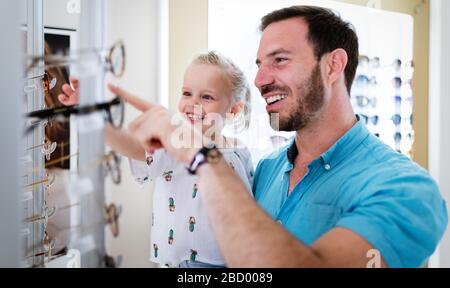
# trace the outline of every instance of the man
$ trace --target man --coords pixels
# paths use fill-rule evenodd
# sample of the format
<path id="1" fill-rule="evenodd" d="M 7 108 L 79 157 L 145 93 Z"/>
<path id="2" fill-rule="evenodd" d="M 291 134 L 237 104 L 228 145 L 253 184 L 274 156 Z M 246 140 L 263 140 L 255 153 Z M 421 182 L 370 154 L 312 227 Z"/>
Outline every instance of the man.
<path id="1" fill-rule="evenodd" d="M 202 198 L 209 210 L 210 219 L 227 264 L 233 267 L 367 267 L 371 257 L 379 255 L 378 263 L 370 263 L 377 267 L 419 267 L 433 253 L 447 225 L 447 210 L 436 185 L 425 171 L 405 157 L 395 152 L 371 135 L 354 113 L 350 104 L 349 95 L 358 62 L 358 39 L 350 26 L 329 10 L 310 6 L 296 6 L 272 12 L 262 19 L 262 35 L 256 62 L 259 68 L 255 82 L 267 104 L 267 112 L 279 114 L 279 130 L 296 131 L 295 141 L 260 162 L 255 173 L 254 193 L 257 204 L 245 191 L 244 186 L 215 149 L 182 148 L 177 150 L 170 139 L 176 128 L 171 125 L 169 114 L 164 108 L 146 103 L 116 87 L 111 87 L 112 91 L 122 96 L 145 113 L 130 125 L 131 132 L 147 150 L 153 150 L 163 147 L 177 159 L 188 164 L 200 177 L 199 189 Z"/>

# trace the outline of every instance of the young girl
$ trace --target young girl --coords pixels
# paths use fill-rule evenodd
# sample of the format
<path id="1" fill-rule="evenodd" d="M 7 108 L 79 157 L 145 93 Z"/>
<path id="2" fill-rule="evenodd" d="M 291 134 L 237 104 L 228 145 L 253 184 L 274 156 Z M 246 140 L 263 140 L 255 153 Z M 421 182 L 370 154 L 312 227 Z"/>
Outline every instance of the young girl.
<path id="1" fill-rule="evenodd" d="M 118 132 L 108 127 L 106 133 L 107 144 L 120 153 L 129 157 L 132 172 L 138 182 L 142 183 L 153 180 L 155 184 L 151 230 L 151 261 L 167 266 L 188 268 L 203 267 L 224 267 L 225 263 L 218 247 L 204 207 L 201 202 L 197 185 L 197 176 L 189 175 L 185 165 L 176 161 L 163 150 L 158 150 L 153 154 L 145 153 L 125 131 Z M 222 153 L 224 157 L 246 185 L 250 194 L 253 177 L 253 168 L 249 150 L 243 146 L 236 147 L 236 140 L 222 136 L 223 122 L 230 118 L 245 119 L 243 125 L 247 129 L 250 115 L 250 91 L 244 75 L 241 70 L 228 59 L 215 52 L 211 52 L 196 57 L 185 72 L 182 94 L 178 106 L 179 112 L 187 118 L 191 124 L 202 129 L 204 136 L 217 143 L 223 143 Z M 67 95 L 61 95 L 60 100 L 68 102 Z M 68 95 L 71 91 L 69 87 L 65 87 Z"/>

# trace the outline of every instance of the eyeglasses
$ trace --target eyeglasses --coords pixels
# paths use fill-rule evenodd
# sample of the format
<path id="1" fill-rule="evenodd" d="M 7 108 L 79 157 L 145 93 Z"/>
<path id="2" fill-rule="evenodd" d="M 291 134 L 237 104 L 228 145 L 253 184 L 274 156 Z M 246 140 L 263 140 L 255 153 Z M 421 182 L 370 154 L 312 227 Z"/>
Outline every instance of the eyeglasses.
<path id="1" fill-rule="evenodd" d="M 395 104 L 397 107 L 401 106 L 402 102 L 402 97 L 397 95 L 398 96 L 394 96 L 393 101 L 394 99 Z"/>
<path id="2" fill-rule="evenodd" d="M 375 108 L 377 103 L 376 98 L 370 98 L 364 95 L 359 95 L 355 97 L 357 105 L 361 108 L 364 108 L 370 105 Z"/>
<path id="3" fill-rule="evenodd" d="M 51 239 L 47 231 L 44 231 L 44 238 L 42 239 L 42 243 L 32 249 L 33 251 L 36 249 L 41 252 L 35 253 L 37 252 L 33 252 L 33 254 L 26 257 L 27 258 L 39 257 L 42 256 L 47 257 L 47 261 L 53 260 L 54 259 L 60 256 L 64 253 L 65 255 L 67 249 L 66 247 L 60 251 L 55 254 L 52 254 L 52 251 L 55 249 L 56 245 L 56 239 Z"/>
<path id="4" fill-rule="evenodd" d="M 362 75 L 358 75 L 355 80 L 355 83 L 360 86 L 375 85 L 379 84 L 378 83 L 377 80 L 375 76 L 369 77 L 365 75 L 360 74 Z"/>
<path id="5" fill-rule="evenodd" d="M 391 119 L 394 124 L 394 125 L 398 126 L 401 125 L 402 121 L 402 119 L 408 119 L 409 117 L 409 121 L 412 126 L 413 122 L 413 114 L 412 114 L 408 117 L 403 117 L 399 114 L 396 114 L 392 116 Z"/>
<path id="6" fill-rule="evenodd" d="M 44 221 L 44 228 L 46 228 L 48 223 L 48 220 L 52 218 L 55 215 L 56 211 L 56 207 L 49 208 L 46 203 L 46 201 L 44 201 L 43 212 L 44 210 L 43 214 L 29 217 L 26 219 L 25 220 L 26 223 L 32 223 L 40 221 Z"/>
<path id="7" fill-rule="evenodd" d="M 97 160 L 91 162 L 82 167 L 78 167 L 78 173 L 88 173 L 90 170 L 94 169 L 103 164 L 107 173 L 111 176 L 112 183 L 119 185 L 121 182 L 121 170 L 120 165 L 121 161 L 119 155 L 113 151 L 110 151 L 109 153 L 101 157 Z M 64 156 L 46 163 L 44 167 L 47 168 L 59 162 L 67 160 L 80 154 L 78 152 L 71 155 Z M 40 184 L 47 184 L 51 179 L 55 180 L 49 177 L 54 177 L 54 173 L 53 175 L 44 179 L 28 185 L 23 188 L 33 187 Z M 30 172 L 34 172 L 42 170 L 38 167 L 30 169 Z M 50 183 L 53 184 L 53 182 Z"/>
<path id="8" fill-rule="evenodd" d="M 402 149 L 399 148 L 401 147 L 402 135 L 400 132 L 396 132 L 394 135 L 394 139 L 396 147 L 398 151 Z"/>
<path id="9" fill-rule="evenodd" d="M 413 81 L 414 80 L 410 79 L 406 81 L 403 81 L 401 77 L 394 77 L 392 80 L 392 84 L 395 89 L 400 89 L 403 85 L 407 85 L 408 83 L 412 88 L 413 82 Z"/>
<path id="10" fill-rule="evenodd" d="M 414 68 L 414 63 L 413 61 L 409 61 L 404 64 L 403 63 L 401 59 L 395 59 L 392 64 L 392 65 L 397 71 L 401 70 L 402 67 L 409 68 Z"/>
<path id="11" fill-rule="evenodd" d="M 359 58 L 359 65 L 363 67 L 369 66 L 373 69 L 376 69 L 380 67 L 380 59 L 379 57 L 375 57 L 371 58 L 365 55 L 360 55 Z"/>
<path id="12" fill-rule="evenodd" d="M 39 185 L 43 184 L 45 189 L 46 190 L 51 187 L 54 183 L 56 178 L 56 175 L 54 174 L 48 174 L 46 171 L 44 178 L 34 182 L 25 186 L 22 187 L 25 189 L 27 189 L 35 187 Z M 26 178 L 26 175 L 25 176 Z"/>
<path id="13" fill-rule="evenodd" d="M 100 225 L 110 225 L 111 232 L 114 237 L 118 237 L 120 233 L 119 226 L 119 218 L 122 212 L 122 207 L 112 203 L 108 205 L 104 205 L 99 202 L 97 204 L 102 206 L 103 212 L 103 217 L 100 221 L 86 225 L 78 225 L 60 229 L 59 231 L 62 232 L 71 231 L 69 232 L 76 231 L 87 231 L 92 229 Z M 80 203 L 75 203 L 75 204 L 58 209 L 59 210 L 67 209 L 76 206 L 80 206 Z M 96 202 L 100 199 L 95 198 Z"/>
<path id="14" fill-rule="evenodd" d="M 120 162 L 120 158 L 114 151 L 110 151 L 107 155 L 104 156 L 104 161 L 106 168 L 106 170 L 109 174 L 114 184 L 118 184 L 117 185 L 121 183 L 121 177 Z"/>
<path id="15" fill-rule="evenodd" d="M 98 55 L 105 65 L 105 69 L 110 72 L 117 77 L 121 77 L 125 70 L 125 49 L 124 45 L 122 41 L 117 41 L 112 47 L 105 49 L 104 48 L 98 49 L 89 49 L 77 51 L 71 53 L 79 56 L 93 53 Z M 31 64 L 27 67 L 27 72 L 29 71 L 43 61 L 45 62 L 44 69 L 47 69 L 67 66 L 78 61 L 79 61 L 79 57 L 73 57 L 61 55 L 47 55 L 45 56 L 34 56 L 30 57 Z"/>
<path id="16" fill-rule="evenodd" d="M 379 116 L 377 115 L 370 116 L 370 117 L 366 115 L 362 114 L 359 115 L 362 120 L 363 120 L 366 125 L 370 122 L 371 124 L 375 126 L 378 125 L 379 120 Z"/>
<path id="17" fill-rule="evenodd" d="M 105 206 L 104 215 L 106 221 L 110 226 L 112 234 L 115 238 L 119 236 L 119 224 L 118 220 L 122 210 L 121 207 L 117 207 L 115 204 L 111 204 L 107 206 Z"/>
<path id="18" fill-rule="evenodd" d="M 49 93 L 56 85 L 57 83 L 57 79 L 55 78 L 50 78 L 49 74 L 47 72 L 43 74 L 43 75 L 31 77 L 26 78 L 25 81 L 28 82 L 33 80 L 42 78 L 42 86 L 44 90 L 45 93 Z M 31 83 L 33 84 L 25 85 L 24 88 L 24 93 L 28 93 L 37 89 L 37 87 L 35 83 Z"/>
<path id="19" fill-rule="evenodd" d="M 68 118 L 72 115 L 87 115 L 98 111 L 102 111 L 106 112 L 106 120 L 115 128 L 119 129 L 122 127 L 124 119 L 124 103 L 120 97 L 117 97 L 112 100 L 108 102 L 100 103 L 89 105 L 82 106 L 76 105 L 62 107 L 56 108 L 49 108 L 35 111 L 25 114 L 25 117 L 30 118 L 34 118 L 42 120 L 54 119 L 59 120 L 62 116 L 63 120 Z M 35 129 L 37 121 L 35 124 L 27 128 L 25 134 L 28 134 Z"/>
<path id="20" fill-rule="evenodd" d="M 49 161 L 51 158 L 51 154 L 56 150 L 58 143 L 49 141 L 46 139 L 43 144 L 37 145 L 29 148 L 25 150 L 25 152 L 39 148 L 41 148 L 41 152 L 44 156 L 45 155 L 46 160 Z"/>
<path id="21" fill-rule="evenodd" d="M 392 116 L 391 119 L 393 121 L 394 125 L 398 126 L 401 125 L 402 119 L 401 115 L 397 114 L 396 114 Z"/>

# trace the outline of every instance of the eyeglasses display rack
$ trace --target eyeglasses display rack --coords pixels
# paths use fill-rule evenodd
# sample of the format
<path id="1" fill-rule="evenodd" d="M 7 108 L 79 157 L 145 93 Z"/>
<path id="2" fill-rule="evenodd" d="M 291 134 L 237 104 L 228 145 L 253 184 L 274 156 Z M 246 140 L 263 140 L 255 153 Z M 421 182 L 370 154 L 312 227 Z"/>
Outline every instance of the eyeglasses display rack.
<path id="1" fill-rule="evenodd" d="M 49 59 L 56 59 L 46 56 L 44 33 L 44 0 L 7 0 L 0 3 L 2 39 L 10 39 L 10 43 L 0 52 L 1 87 L 4 94 L 1 99 L 2 129 L 9 134 L 2 138 L 1 179 L 3 183 L 1 205 L 2 216 L 0 220 L 1 230 L 0 267 L 117 267 L 116 261 L 107 255 L 105 247 L 105 225 L 111 225 L 113 235 L 118 236 L 118 216 L 121 209 L 110 203 L 105 203 L 104 180 L 108 172 L 116 184 L 120 183 L 120 159 L 113 151 L 105 153 L 104 127 L 107 122 L 120 127 L 123 121 L 123 102 L 117 98 L 111 101 L 106 99 L 104 88 L 105 73 L 110 69 L 116 74 L 124 70 L 115 70 L 107 58 L 105 63 L 99 63 L 100 46 L 104 48 L 106 0 L 91 1 L 80 0 L 80 24 L 78 34 L 78 51 L 95 51 L 78 55 L 70 66 L 70 72 L 78 77 L 80 85 L 79 104 L 62 108 L 46 106 L 46 95 L 60 81 L 47 73 Z M 70 195 L 72 204 L 66 207 L 50 204 L 47 197 L 49 189 L 55 182 L 56 175 L 48 168 L 50 164 L 63 161 L 52 154 L 56 148 L 70 144 L 71 155 L 64 160 L 70 160 L 70 170 L 65 170 L 67 177 L 56 181 L 64 183 L 58 193 Z M 66 247 L 56 254 L 54 250 L 57 240 L 48 231 L 48 225 L 61 211 L 71 209 L 70 226 L 64 228 L 70 235 Z M 65 121 L 70 123 L 71 134 L 66 142 L 51 142 L 47 140 L 46 126 Z M 124 58 L 124 45 L 120 42 L 106 52 L 115 53 Z"/>

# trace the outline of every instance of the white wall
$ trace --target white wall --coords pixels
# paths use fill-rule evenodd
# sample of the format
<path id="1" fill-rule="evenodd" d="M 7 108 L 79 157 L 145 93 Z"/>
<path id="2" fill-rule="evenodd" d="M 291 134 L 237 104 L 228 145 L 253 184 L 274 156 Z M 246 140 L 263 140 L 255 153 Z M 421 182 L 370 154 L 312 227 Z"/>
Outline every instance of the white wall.
<path id="1" fill-rule="evenodd" d="M 450 49 L 450 35 L 447 30 L 450 25 L 450 1 L 446 0 L 431 0 L 430 47 L 430 98 L 429 113 L 430 117 L 429 126 L 429 169 L 431 174 L 438 182 L 442 193 L 447 202 L 447 208 L 450 201 L 450 130 L 448 126 L 450 122 L 450 99 L 448 96 L 450 89 L 450 59 L 447 54 Z M 431 267 L 443 267 L 450 268 L 450 231 L 447 229 L 438 252 L 430 261 Z"/>
<path id="2" fill-rule="evenodd" d="M 52 27 L 68 29 L 72 29 L 79 30 L 79 14 L 75 13 L 78 11 L 79 7 L 80 0 L 67 0 L 63 1 L 59 0 L 44 0 L 44 25 L 47 27 Z"/>
<path id="3" fill-rule="evenodd" d="M 123 39 L 126 47 L 126 68 L 125 75 L 120 79 L 114 80 L 114 83 L 119 85 L 149 101 L 157 101 L 156 83 L 157 75 L 157 59 L 156 55 L 157 43 L 157 0 L 139 0 L 128 1 L 118 0 L 109 0 L 107 3 L 108 7 L 107 18 L 107 43 L 111 44 L 119 39 Z M 152 200 L 151 187 L 145 186 L 142 190 L 131 177 L 127 159 L 122 158 L 122 168 L 123 178 L 120 186 L 113 185 L 108 178 L 106 186 L 107 200 L 123 206 L 123 212 L 119 219 L 120 229 L 120 234 L 118 238 L 110 238 L 111 233 L 106 232 L 107 242 L 107 251 L 114 256 L 123 255 L 123 267 L 153 267 L 149 261 L 150 245 L 150 227 Z M 127 105 L 126 112 L 126 120 L 125 125 L 141 114 Z"/>

